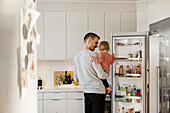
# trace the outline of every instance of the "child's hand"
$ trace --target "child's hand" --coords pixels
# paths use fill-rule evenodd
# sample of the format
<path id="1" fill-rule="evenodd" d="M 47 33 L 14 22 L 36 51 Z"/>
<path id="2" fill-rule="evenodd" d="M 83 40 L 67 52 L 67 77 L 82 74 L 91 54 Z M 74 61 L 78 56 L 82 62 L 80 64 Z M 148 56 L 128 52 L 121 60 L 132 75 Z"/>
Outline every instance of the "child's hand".
<path id="1" fill-rule="evenodd" d="M 93 61 L 93 57 L 91 55 L 90 60 Z"/>
<path id="2" fill-rule="evenodd" d="M 113 53 L 112 55 L 115 60 L 115 54 Z"/>
<path id="3" fill-rule="evenodd" d="M 107 94 L 109 94 L 112 90 L 109 86 L 107 89 L 106 87 Z"/>

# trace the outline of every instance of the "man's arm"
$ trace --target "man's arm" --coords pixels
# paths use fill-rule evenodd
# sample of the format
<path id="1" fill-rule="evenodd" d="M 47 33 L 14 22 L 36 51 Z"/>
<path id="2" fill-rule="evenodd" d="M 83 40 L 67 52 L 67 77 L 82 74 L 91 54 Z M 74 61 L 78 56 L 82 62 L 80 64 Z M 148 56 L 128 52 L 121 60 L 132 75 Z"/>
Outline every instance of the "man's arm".
<path id="1" fill-rule="evenodd" d="M 109 75 L 108 73 L 104 72 L 104 70 L 101 65 L 101 64 L 93 62 L 92 63 L 92 64 L 96 72 L 98 77 L 101 79 L 107 79 Z M 94 52 L 92 55 L 93 57 L 97 57 L 97 53 Z"/>
<path id="2" fill-rule="evenodd" d="M 99 79 L 104 83 L 102 84 L 106 87 L 104 88 L 108 88 L 109 86 L 108 81 L 107 83 L 107 79 Z"/>
<path id="3" fill-rule="evenodd" d="M 77 68 L 76 70 L 77 66 L 76 68 L 76 63 L 75 59 L 73 59 L 74 71 L 74 78 L 75 82 L 79 82 L 77 75 Z"/>
<path id="4" fill-rule="evenodd" d="M 104 58 L 103 54 L 99 53 L 97 58 L 93 57 L 93 61 L 97 63 L 103 63 L 104 62 Z"/>

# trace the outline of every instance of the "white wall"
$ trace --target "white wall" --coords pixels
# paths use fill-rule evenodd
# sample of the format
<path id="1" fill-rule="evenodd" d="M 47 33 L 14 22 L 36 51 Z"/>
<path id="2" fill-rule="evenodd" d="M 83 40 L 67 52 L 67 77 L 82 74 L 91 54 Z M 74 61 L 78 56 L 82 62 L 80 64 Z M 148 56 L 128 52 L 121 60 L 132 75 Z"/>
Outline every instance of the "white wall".
<path id="1" fill-rule="evenodd" d="M 170 17 L 170 0 L 149 0 L 148 11 L 148 23 L 151 24 L 166 18 L 169 17 Z"/>
<path id="2" fill-rule="evenodd" d="M 20 19 L 19 20 L 20 2 L 22 0 L 0 0 L 0 91 L 0 113 L 37 113 L 37 93 L 36 89 L 37 83 L 36 85 L 36 80 L 31 80 L 30 83 L 29 87 L 28 92 L 23 100 L 20 99 L 19 75 L 18 59 L 19 37 L 20 39 L 19 27 L 20 27 L 19 23 Z"/>

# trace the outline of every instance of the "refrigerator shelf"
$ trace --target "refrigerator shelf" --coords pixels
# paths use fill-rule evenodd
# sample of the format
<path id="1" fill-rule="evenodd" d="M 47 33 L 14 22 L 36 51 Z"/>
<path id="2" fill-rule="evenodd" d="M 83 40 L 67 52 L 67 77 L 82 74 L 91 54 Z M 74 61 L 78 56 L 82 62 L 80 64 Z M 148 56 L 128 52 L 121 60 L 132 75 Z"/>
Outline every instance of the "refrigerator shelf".
<path id="1" fill-rule="evenodd" d="M 139 104 L 143 103 L 141 101 L 139 102 L 133 100 L 130 102 L 117 100 L 115 102 L 128 103 L 132 104 L 131 103 Z"/>
<path id="2" fill-rule="evenodd" d="M 128 60 L 133 61 L 142 61 L 142 58 L 128 58 Z"/>
<path id="3" fill-rule="evenodd" d="M 128 62 L 126 61 L 131 62 L 129 61 L 133 62 L 131 61 L 138 62 L 136 61 L 141 62 L 142 60 L 142 58 L 133 58 L 121 57 L 122 56 L 114 58 L 117 60 L 125 61 Z"/>
<path id="4" fill-rule="evenodd" d="M 120 62 L 118 63 L 122 62 L 133 63 L 141 63 L 142 61 L 143 60 L 137 61 L 138 60 L 134 60 L 122 59 L 124 60 L 120 59 L 116 59 L 115 62 Z"/>
<path id="5" fill-rule="evenodd" d="M 124 98 L 137 99 L 141 99 L 141 97 L 137 96 L 127 96 L 119 95 L 115 95 L 115 98 Z"/>
<path id="6" fill-rule="evenodd" d="M 141 74 L 123 74 L 123 77 L 141 77 Z M 119 75 L 121 74 L 115 74 L 115 76 L 121 77 Z"/>
<path id="7" fill-rule="evenodd" d="M 120 47 L 125 46 L 123 47 L 132 46 L 142 46 L 142 44 L 134 45 L 136 44 L 122 44 L 124 45 L 121 44 L 119 45 L 115 45 L 115 47 L 119 47 L 120 45 Z"/>

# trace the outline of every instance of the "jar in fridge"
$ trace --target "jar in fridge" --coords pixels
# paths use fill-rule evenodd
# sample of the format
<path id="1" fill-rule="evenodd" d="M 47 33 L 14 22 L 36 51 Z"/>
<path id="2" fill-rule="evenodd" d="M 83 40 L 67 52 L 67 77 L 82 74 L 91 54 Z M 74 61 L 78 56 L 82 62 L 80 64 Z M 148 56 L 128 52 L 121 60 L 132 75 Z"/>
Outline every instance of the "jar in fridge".
<path id="1" fill-rule="evenodd" d="M 128 58 L 132 58 L 132 54 L 130 52 L 128 55 Z"/>
<path id="2" fill-rule="evenodd" d="M 119 65 L 117 63 L 116 68 L 116 74 L 119 74 Z"/>
<path id="3" fill-rule="evenodd" d="M 126 74 L 130 74 L 130 70 L 129 65 L 127 65 L 126 70 Z"/>
<path id="4" fill-rule="evenodd" d="M 119 73 L 119 77 L 123 77 L 123 65 L 120 65 Z"/>
<path id="5" fill-rule="evenodd" d="M 136 53 L 133 53 L 133 58 L 137 58 L 137 57 Z"/>

